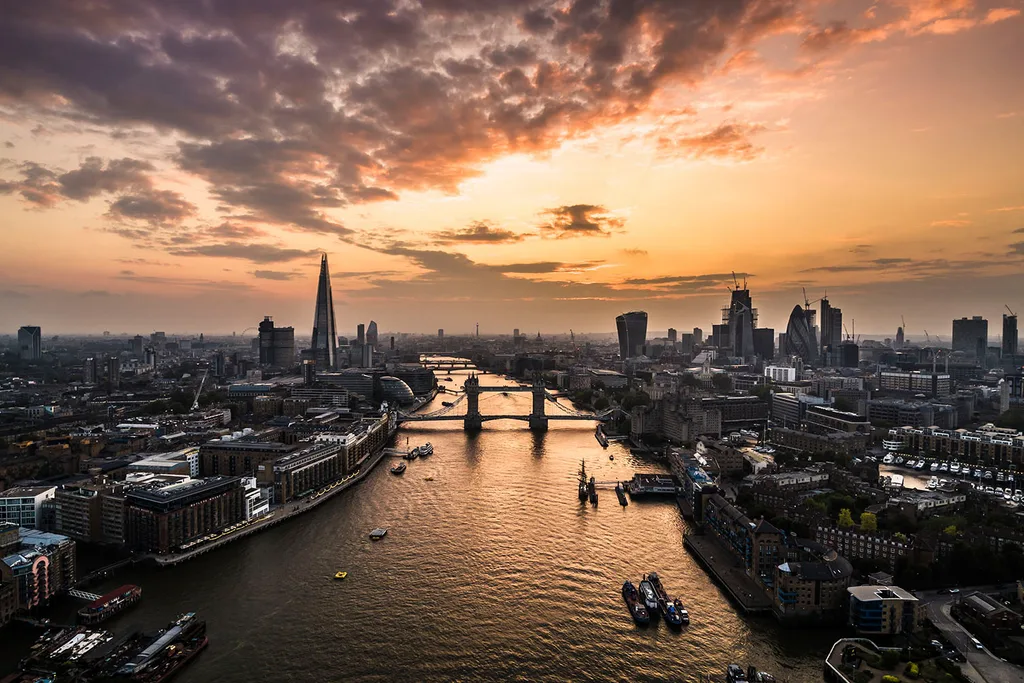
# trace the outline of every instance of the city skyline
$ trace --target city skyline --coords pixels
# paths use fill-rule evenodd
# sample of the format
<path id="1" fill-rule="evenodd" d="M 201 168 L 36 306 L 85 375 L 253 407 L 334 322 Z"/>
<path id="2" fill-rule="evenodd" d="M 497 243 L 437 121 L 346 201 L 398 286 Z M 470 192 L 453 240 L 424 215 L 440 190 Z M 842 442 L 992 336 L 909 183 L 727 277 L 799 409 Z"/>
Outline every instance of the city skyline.
<path id="1" fill-rule="evenodd" d="M 26 6 L 0 20 L 9 49 L 0 52 L 0 202 L 0 314 L 10 332 L 29 324 L 57 333 L 155 329 L 240 330 L 266 315 L 306 330 L 315 254 L 330 254 L 340 330 L 372 317 L 389 329 L 522 329 L 606 331 L 618 312 L 646 309 L 655 327 L 711 326 L 733 274 L 747 278 L 764 326 L 781 330 L 802 289 L 832 298 L 865 333 L 894 335 L 903 315 L 911 338 L 948 333 L 950 319 L 981 314 L 992 322 L 1024 287 L 1024 134 L 1024 91 L 1014 64 L 1024 61 L 1024 26 L 1018 1 L 904 0 L 879 4 L 746 1 L 687 10 L 684 3 L 636 2 L 631 15 L 612 13 L 607 4 L 509 1 L 484 10 L 439 0 L 401 5 L 352 3 L 346 15 L 322 15 L 312 3 L 289 3 L 264 16 L 239 6 L 206 13 L 145 3 L 115 15 L 106 5 Z M 108 65 L 86 79 L 76 74 L 81 61 Z M 427 37 L 443 24 L 454 37 L 437 42 Z M 116 83 L 134 84 L 127 98 Z"/>

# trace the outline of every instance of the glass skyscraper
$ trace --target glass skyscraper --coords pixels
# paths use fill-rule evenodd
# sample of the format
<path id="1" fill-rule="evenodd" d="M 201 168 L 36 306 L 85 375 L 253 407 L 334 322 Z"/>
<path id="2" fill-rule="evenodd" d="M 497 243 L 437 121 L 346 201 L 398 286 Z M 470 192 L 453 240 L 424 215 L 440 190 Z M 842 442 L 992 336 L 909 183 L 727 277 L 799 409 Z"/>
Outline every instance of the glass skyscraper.
<path id="1" fill-rule="evenodd" d="M 322 255 L 321 266 L 318 283 L 316 304 L 311 346 L 317 370 L 332 370 L 337 368 L 337 346 L 338 340 L 327 254 Z"/>

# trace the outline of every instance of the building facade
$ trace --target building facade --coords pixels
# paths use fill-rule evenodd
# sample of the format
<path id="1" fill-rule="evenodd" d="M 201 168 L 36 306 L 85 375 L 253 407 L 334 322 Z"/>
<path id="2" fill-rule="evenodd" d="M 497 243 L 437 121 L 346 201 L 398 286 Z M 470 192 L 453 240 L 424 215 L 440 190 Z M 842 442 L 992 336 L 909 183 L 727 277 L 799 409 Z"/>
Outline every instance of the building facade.
<path id="1" fill-rule="evenodd" d="M 890 635 L 915 633 L 926 617 L 926 606 L 917 597 L 905 590 L 896 586 L 865 585 L 848 588 L 849 602 L 849 615 L 848 624 L 860 635 Z"/>
<path id="2" fill-rule="evenodd" d="M 244 492 L 241 477 L 213 476 L 202 480 L 189 480 L 167 486 L 133 489 L 126 495 L 126 545 L 133 550 L 163 554 L 178 550 L 190 542 L 245 520 Z"/>

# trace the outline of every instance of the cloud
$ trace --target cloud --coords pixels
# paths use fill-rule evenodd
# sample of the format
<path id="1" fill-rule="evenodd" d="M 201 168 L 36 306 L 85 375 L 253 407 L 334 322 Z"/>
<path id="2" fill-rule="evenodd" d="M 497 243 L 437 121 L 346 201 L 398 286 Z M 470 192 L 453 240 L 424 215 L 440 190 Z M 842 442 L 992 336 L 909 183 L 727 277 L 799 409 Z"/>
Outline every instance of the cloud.
<path id="1" fill-rule="evenodd" d="M 637 257 L 647 257 L 649 254 L 647 250 L 638 248 L 626 248 L 621 251 L 628 256 Z"/>
<path id="2" fill-rule="evenodd" d="M 665 156 L 681 157 L 693 159 L 709 159 L 743 161 L 750 161 L 762 153 L 764 148 L 753 143 L 751 137 L 767 130 L 765 126 L 759 124 L 723 123 L 712 130 L 694 135 L 663 136 L 658 139 L 657 146 L 660 153 Z"/>
<path id="3" fill-rule="evenodd" d="M 599 205 L 581 204 L 562 206 L 545 210 L 542 215 L 547 216 L 549 221 L 538 226 L 542 235 L 547 237 L 562 238 L 593 236 L 606 237 L 624 228 L 625 220 L 610 214 L 605 207 Z"/>
<path id="4" fill-rule="evenodd" d="M 276 280 L 280 281 L 291 280 L 299 276 L 300 274 L 294 271 L 253 270 L 252 274 L 253 276 L 260 279 Z"/>
<path id="5" fill-rule="evenodd" d="M 859 244 L 850 249 L 850 253 L 861 255 L 868 253 L 874 249 L 873 245 L 867 244 Z"/>
<path id="6" fill-rule="evenodd" d="M 188 247 L 172 248 L 169 253 L 176 256 L 199 256 L 242 259 L 261 264 L 286 262 L 302 258 L 312 258 L 321 252 L 314 250 L 306 250 L 282 247 L 269 244 L 234 242 L 206 244 Z"/>
<path id="7" fill-rule="evenodd" d="M 1020 228 L 1018 228 L 1012 231 L 1012 234 L 1019 234 L 1024 233 L 1024 227 Z"/>
<path id="8" fill-rule="evenodd" d="M 1024 255 L 1024 242 L 1018 242 L 1009 245 L 1010 254 L 1011 253 L 1019 255 Z"/>
<path id="9" fill-rule="evenodd" d="M 143 221 L 152 225 L 172 225 L 180 223 L 196 213 L 196 206 L 176 192 L 163 190 L 145 190 L 134 194 L 123 195 L 110 204 L 108 215 L 114 219 Z"/>
<path id="10" fill-rule="evenodd" d="M 1007 212 L 1024 211 L 1024 205 L 1019 206 L 1008 206 L 991 209 L 990 208 L 990 212 Z"/>
<path id="11" fill-rule="evenodd" d="M 527 235 L 496 227 L 486 221 L 478 221 L 465 228 L 437 232 L 433 234 L 435 243 L 442 244 L 466 243 L 489 244 L 511 243 L 522 241 Z"/>
<path id="12" fill-rule="evenodd" d="M 64 172 L 30 161 L 21 163 L 18 168 L 20 179 L 13 181 L 0 181 L 0 194 L 20 193 L 25 201 L 38 208 L 51 208 L 68 199 L 84 202 L 102 194 L 113 194 L 131 189 L 142 190 L 152 186 L 148 173 L 154 169 L 150 163 L 129 158 L 116 159 L 105 162 L 100 157 L 88 157 L 78 168 Z"/>
<path id="13" fill-rule="evenodd" d="M 963 219 L 949 219 L 945 220 L 938 220 L 930 222 L 930 227 L 964 227 L 972 225 L 972 221 Z"/>

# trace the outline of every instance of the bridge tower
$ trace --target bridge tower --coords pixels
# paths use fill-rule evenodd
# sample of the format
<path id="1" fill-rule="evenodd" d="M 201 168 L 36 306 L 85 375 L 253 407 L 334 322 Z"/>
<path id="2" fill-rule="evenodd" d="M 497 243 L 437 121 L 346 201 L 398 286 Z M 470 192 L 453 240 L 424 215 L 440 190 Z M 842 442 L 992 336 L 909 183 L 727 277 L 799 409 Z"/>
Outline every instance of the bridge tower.
<path id="1" fill-rule="evenodd" d="M 542 380 L 538 379 L 534 383 L 532 389 L 532 409 L 529 421 L 529 428 L 534 431 L 546 431 L 548 428 L 548 419 L 545 415 L 545 411 L 546 389 Z"/>
<path id="2" fill-rule="evenodd" d="M 464 390 L 467 401 L 467 411 L 464 421 L 464 430 L 469 431 L 478 431 L 482 429 L 482 418 L 479 408 L 479 399 L 480 391 L 479 380 L 474 373 L 464 381 Z"/>

